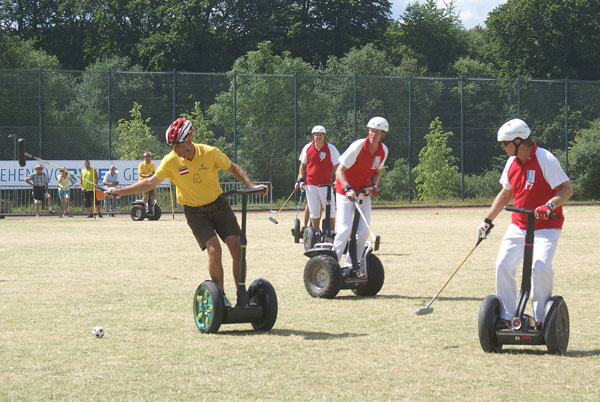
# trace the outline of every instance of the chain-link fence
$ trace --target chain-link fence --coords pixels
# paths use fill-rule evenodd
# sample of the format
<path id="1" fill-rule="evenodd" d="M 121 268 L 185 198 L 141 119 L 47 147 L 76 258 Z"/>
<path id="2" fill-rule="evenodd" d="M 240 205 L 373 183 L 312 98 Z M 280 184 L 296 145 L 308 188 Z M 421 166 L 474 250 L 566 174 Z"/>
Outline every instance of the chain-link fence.
<path id="1" fill-rule="evenodd" d="M 142 105 L 142 114 L 158 139 L 162 139 L 165 128 L 181 113 L 191 113 L 197 101 L 217 138 L 224 137 L 227 144 L 224 150 L 231 158 L 247 170 L 252 179 L 273 182 L 275 198 L 285 197 L 297 174 L 299 153 L 305 143 L 311 141 L 310 128 L 319 123 L 327 128 L 327 139 L 343 152 L 352 141 L 366 135 L 366 121 L 377 114 L 386 117 L 390 123 L 390 133 L 384 140 L 391 151 L 386 166 L 393 167 L 398 160 L 408 176 L 406 194 L 410 199 L 414 182 L 410 176 L 433 120 L 439 116 L 444 130 L 453 132 L 449 145 L 458 159 L 460 176 L 479 174 L 499 167 L 497 157 L 503 155 L 495 140 L 498 127 L 510 118 L 521 117 L 531 126 L 534 140 L 547 149 L 560 152 L 565 169 L 569 170 L 568 145 L 577 131 L 588 126 L 589 121 L 600 118 L 600 81 L 405 77 L 342 75 L 337 76 L 292 74 L 284 75 L 186 73 L 173 71 L 169 73 L 104 71 L 0 70 L 0 159 L 13 159 L 16 138 L 26 138 L 28 152 L 45 159 L 120 159 L 114 148 L 119 140 L 117 126 L 120 119 L 129 119 L 134 101 Z"/>

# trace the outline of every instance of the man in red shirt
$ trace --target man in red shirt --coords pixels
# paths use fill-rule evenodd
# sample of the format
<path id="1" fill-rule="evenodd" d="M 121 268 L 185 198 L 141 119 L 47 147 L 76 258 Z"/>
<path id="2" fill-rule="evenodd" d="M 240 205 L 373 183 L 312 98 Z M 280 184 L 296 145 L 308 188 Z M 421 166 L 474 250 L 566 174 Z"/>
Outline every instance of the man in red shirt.
<path id="1" fill-rule="evenodd" d="M 569 179 L 561 167 L 559 161 L 548 151 L 540 147 L 529 139 L 530 129 L 523 120 L 514 119 L 505 123 L 498 131 L 498 139 L 509 158 L 500 179 L 502 189 L 495 198 L 483 221 L 478 228 L 478 236 L 484 238 L 493 220 L 514 197 L 514 207 L 535 210 L 535 233 L 532 272 L 532 302 L 533 312 L 537 325 L 541 325 L 545 312 L 545 304 L 552 294 L 553 274 L 552 261 L 561 232 L 564 219 L 562 205 L 572 196 L 573 192 Z M 524 254 L 524 246 L 527 218 L 525 214 L 513 213 L 510 224 L 501 243 L 496 262 L 496 292 L 502 303 L 499 320 L 497 324 L 498 329 L 508 328 L 510 319 L 516 314 L 516 273 Z M 548 219 L 551 212 L 559 216 L 554 219 Z"/>
<path id="2" fill-rule="evenodd" d="M 356 190 L 371 189 L 361 204 L 361 208 L 366 218 L 370 223 L 371 207 L 371 196 L 377 195 L 377 185 L 379 181 L 381 170 L 385 163 L 388 153 L 388 148 L 381 141 L 388 134 L 389 128 L 388 121 L 382 117 L 374 117 L 367 123 L 368 133 L 367 137 L 353 142 L 341 156 L 339 160 L 340 164 L 336 171 L 336 179 L 335 184 L 337 209 L 336 220 L 336 235 L 333 245 L 340 260 L 351 232 L 355 202 L 357 195 Z M 357 256 L 361 255 L 369 233 L 368 228 L 361 219 L 357 231 Z M 352 263 L 348 252 L 345 263 L 341 266 L 351 266 Z"/>
<path id="3" fill-rule="evenodd" d="M 313 141 L 305 145 L 300 155 L 299 159 L 301 163 L 297 180 L 297 186 L 304 186 L 311 222 L 318 239 L 320 232 L 320 223 L 321 211 L 326 208 L 327 193 L 330 189 L 324 185 L 331 185 L 333 172 L 337 169 L 339 162 L 339 152 L 335 146 L 325 141 L 326 128 L 318 124 L 312 128 Z M 335 202 L 330 203 L 330 228 L 335 228 Z"/>

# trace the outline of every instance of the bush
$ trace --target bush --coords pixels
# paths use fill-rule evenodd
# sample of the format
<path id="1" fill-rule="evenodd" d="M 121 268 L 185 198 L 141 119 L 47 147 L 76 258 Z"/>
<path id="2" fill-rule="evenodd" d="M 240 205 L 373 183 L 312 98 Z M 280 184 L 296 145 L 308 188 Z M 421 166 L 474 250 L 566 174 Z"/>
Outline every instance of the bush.
<path id="1" fill-rule="evenodd" d="M 396 160 L 392 169 L 388 170 L 387 169 L 382 170 L 378 186 L 379 191 L 378 196 L 383 200 L 394 201 L 405 200 L 409 200 L 409 169 L 407 159 L 401 158 Z"/>

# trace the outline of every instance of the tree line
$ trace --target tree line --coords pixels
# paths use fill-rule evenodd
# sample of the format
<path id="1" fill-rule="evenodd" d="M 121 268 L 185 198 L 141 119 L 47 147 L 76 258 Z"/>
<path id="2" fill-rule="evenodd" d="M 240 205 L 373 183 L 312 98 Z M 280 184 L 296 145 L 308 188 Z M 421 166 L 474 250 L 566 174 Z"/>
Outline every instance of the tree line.
<path id="1" fill-rule="evenodd" d="M 328 127 L 328 138 L 342 150 L 357 136 L 364 135 L 363 124 L 374 114 L 388 115 L 395 134 L 390 137 L 390 159 L 382 183 L 395 198 L 427 197 L 492 196 L 497 190 L 497 175 L 501 167 L 493 131 L 507 119 L 520 114 L 535 130 L 537 140 L 550 149 L 565 150 L 564 126 L 567 120 L 572 157 L 562 153 L 575 175 L 593 183 L 596 177 L 593 140 L 598 130 L 599 95 L 594 84 L 579 87 L 577 100 L 568 106 L 552 91 L 563 84 L 533 82 L 527 78 L 598 79 L 599 38 L 598 1 L 581 2 L 530 0 L 510 0 L 490 13 L 485 26 L 464 30 L 452 1 L 442 9 L 433 1 L 409 4 L 399 21 L 390 20 L 390 1 L 161 1 L 139 0 L 85 2 L 74 1 L 3 1 L 0 13 L 0 67 L 18 69 L 36 68 L 84 70 L 72 74 L 46 73 L 41 86 L 51 100 L 44 102 L 44 143 L 54 144 L 63 153 L 68 143 L 70 156 L 88 158 L 90 153 L 120 158 L 135 157 L 137 146 L 159 149 L 164 127 L 172 119 L 172 110 L 194 119 L 203 140 L 223 147 L 229 155 L 239 156 L 239 162 L 253 177 L 274 182 L 279 194 L 293 180 L 297 151 L 309 137 L 305 134 L 316 122 Z M 17 72 L 4 72 L 0 78 L 0 126 L 33 126 L 39 111 L 23 104 L 31 96 L 17 96 L 13 93 L 38 92 L 37 82 L 10 87 L 20 79 Z M 169 75 L 142 74 L 147 71 L 173 71 L 230 72 L 209 84 L 195 82 L 192 74 L 179 74 L 177 107 L 169 103 L 173 85 Z M 435 166 L 435 155 L 449 163 L 443 184 L 427 182 L 427 166 Z M 449 148 L 427 149 L 428 143 L 441 135 Z M 459 143 L 465 147 L 459 170 L 450 154 L 459 155 Z M 446 81 L 446 77 L 495 77 L 489 82 L 457 78 Z M 410 76 L 440 78 L 410 82 Z M 413 133 L 412 144 L 404 136 L 409 127 Z M 458 104 L 470 104 L 462 117 Z M 596 197 L 591 186 L 586 197 Z M 114 98 L 107 113 L 107 98 Z M 463 125 L 465 138 L 457 138 Z"/>

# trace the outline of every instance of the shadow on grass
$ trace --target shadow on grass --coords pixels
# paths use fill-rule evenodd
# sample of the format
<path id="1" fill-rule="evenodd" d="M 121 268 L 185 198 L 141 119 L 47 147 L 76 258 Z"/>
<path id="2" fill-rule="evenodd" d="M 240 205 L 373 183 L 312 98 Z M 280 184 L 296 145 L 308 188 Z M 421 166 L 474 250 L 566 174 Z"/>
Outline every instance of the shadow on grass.
<path id="1" fill-rule="evenodd" d="M 352 294 L 348 295 L 337 296 L 335 299 L 348 300 L 352 300 L 375 299 L 387 299 L 391 300 L 395 299 L 402 300 L 420 300 L 426 302 L 430 301 L 432 297 L 414 296 L 392 295 L 359 296 L 358 296 Z M 438 297 L 435 301 L 482 301 L 484 298 L 476 297 Z"/>
<path id="2" fill-rule="evenodd" d="M 341 333 L 335 333 L 299 330 L 283 329 L 277 329 L 277 328 L 267 332 L 249 330 L 233 331 L 219 331 L 219 334 L 223 335 L 242 336 L 246 336 L 255 334 L 260 335 L 265 334 L 279 336 L 301 336 L 307 340 L 324 340 L 346 338 L 351 338 L 365 336 L 367 334 L 351 333 L 347 332 Z"/>
<path id="3" fill-rule="evenodd" d="M 553 356 L 546 351 L 548 350 L 541 349 L 503 349 L 500 354 L 528 355 L 546 355 Z M 577 358 L 582 358 L 598 356 L 600 355 L 600 350 L 596 349 L 597 350 L 567 350 L 566 356 L 558 356 L 556 357 Z"/>

